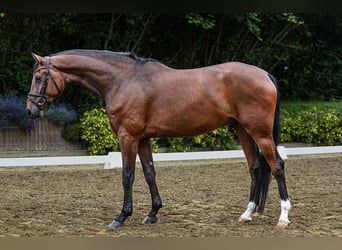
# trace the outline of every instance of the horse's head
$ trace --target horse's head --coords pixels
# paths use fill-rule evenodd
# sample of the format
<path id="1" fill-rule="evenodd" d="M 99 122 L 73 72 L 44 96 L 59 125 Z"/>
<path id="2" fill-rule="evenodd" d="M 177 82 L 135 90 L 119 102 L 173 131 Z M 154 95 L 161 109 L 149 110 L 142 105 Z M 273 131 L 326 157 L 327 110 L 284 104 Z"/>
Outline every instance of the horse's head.
<path id="1" fill-rule="evenodd" d="M 32 118 L 38 118 L 43 110 L 47 108 L 62 92 L 64 90 L 65 84 L 63 77 L 59 71 L 55 68 L 51 62 L 51 57 L 42 57 L 33 53 L 32 55 L 36 62 L 33 75 L 30 92 L 29 92 L 26 104 L 27 114 Z"/>

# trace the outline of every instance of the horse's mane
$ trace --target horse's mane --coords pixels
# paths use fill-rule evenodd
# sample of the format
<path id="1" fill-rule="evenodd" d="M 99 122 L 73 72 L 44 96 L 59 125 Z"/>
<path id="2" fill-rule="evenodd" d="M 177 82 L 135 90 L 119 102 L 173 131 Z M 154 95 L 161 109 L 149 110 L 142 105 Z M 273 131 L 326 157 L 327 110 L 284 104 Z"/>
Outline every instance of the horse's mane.
<path id="1" fill-rule="evenodd" d="M 96 50 L 78 49 L 74 49 L 70 50 L 67 50 L 52 54 L 50 56 L 60 55 L 67 54 L 86 54 L 90 56 L 96 57 L 110 55 L 117 56 L 121 56 L 130 58 L 134 60 L 138 63 L 144 63 L 150 61 L 157 61 L 157 60 L 150 58 L 144 58 L 138 57 L 135 53 L 131 52 L 116 52 L 105 50 Z"/>

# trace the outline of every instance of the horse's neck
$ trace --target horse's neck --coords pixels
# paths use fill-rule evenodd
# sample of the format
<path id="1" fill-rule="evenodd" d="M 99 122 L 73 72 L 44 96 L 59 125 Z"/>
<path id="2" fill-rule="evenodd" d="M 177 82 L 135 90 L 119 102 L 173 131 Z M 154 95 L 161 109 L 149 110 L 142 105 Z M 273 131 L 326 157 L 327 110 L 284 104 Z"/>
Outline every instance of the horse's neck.
<path id="1" fill-rule="evenodd" d="M 112 61 L 114 62 L 106 62 L 89 57 L 78 56 L 70 55 L 63 55 L 55 58 L 56 67 L 61 71 L 67 84 L 76 83 L 88 89 L 98 95 L 104 97 L 110 90 L 113 86 L 120 82 L 120 79 L 118 79 L 119 74 L 125 68 L 123 63 Z"/>

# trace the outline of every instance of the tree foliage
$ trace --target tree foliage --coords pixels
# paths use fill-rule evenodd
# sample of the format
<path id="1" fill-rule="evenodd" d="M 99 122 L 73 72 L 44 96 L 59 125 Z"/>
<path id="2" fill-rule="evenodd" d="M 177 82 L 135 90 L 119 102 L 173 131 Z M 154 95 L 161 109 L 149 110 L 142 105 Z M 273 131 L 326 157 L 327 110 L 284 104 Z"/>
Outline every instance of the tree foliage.
<path id="1" fill-rule="evenodd" d="M 45 55 L 68 49 L 80 48 L 95 49 L 104 49 L 116 51 L 131 51 L 142 57 L 152 57 L 174 68 L 193 68 L 230 61 L 240 61 L 261 67 L 278 77 L 282 99 L 293 100 L 318 99 L 324 100 L 341 99 L 342 88 L 341 83 L 341 58 L 342 14 L 300 13 L 193 13 L 162 14 L 142 13 L 0 13 L 0 94 L 7 96 L 19 96 L 24 99 L 28 91 L 32 75 L 33 60 L 30 51 Z M 68 87 L 60 100 L 72 104 L 80 114 L 92 108 L 102 106 L 98 98 L 88 91 L 78 86 L 74 85 Z"/>

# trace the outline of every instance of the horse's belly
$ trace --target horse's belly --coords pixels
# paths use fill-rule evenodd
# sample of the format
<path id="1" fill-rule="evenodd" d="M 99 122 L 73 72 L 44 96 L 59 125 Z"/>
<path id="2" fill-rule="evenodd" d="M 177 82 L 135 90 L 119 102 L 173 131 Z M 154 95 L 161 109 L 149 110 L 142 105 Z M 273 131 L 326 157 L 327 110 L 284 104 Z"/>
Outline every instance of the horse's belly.
<path id="1" fill-rule="evenodd" d="M 171 116 L 167 115 L 163 117 L 158 117 L 155 121 L 151 121 L 151 123 L 147 132 L 147 133 L 157 137 L 183 137 L 194 136 L 208 132 L 225 125 L 228 125 L 230 118 L 227 114 L 213 113 L 204 112 L 202 113 L 184 112 L 184 113 Z"/>

